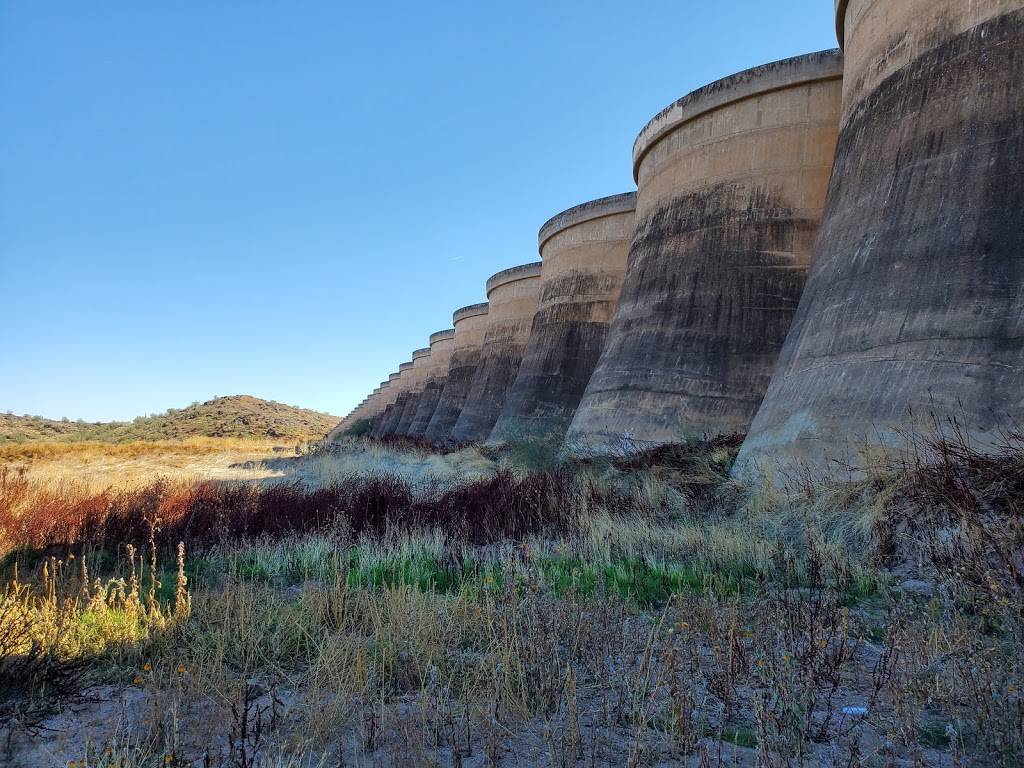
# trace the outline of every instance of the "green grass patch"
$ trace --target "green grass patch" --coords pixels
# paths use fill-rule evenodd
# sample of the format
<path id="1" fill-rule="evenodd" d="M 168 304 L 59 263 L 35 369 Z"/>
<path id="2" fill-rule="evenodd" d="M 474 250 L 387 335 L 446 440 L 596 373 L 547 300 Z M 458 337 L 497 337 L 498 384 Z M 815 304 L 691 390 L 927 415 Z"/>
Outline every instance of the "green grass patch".
<path id="1" fill-rule="evenodd" d="M 706 573 L 692 567 L 652 564 L 640 558 L 617 559 L 607 564 L 588 563 L 576 558 L 552 558 L 541 559 L 538 564 L 546 584 L 559 596 L 572 593 L 587 597 L 602 594 L 633 602 L 642 607 L 652 607 L 666 604 L 674 594 L 702 591 L 709 588 L 721 594 L 737 594 L 740 590 L 743 580 L 731 574 L 718 574 Z"/>
<path id="2" fill-rule="evenodd" d="M 949 722 L 942 720 L 936 719 L 922 721 L 917 724 L 918 741 L 923 747 L 943 750 L 949 748 L 951 741 L 950 733 L 955 730 Z"/>
<path id="3" fill-rule="evenodd" d="M 727 726 L 723 728 L 720 738 L 724 742 L 731 743 L 739 747 L 748 748 L 753 748 L 757 747 L 758 741 L 755 733 L 751 728 L 744 726 Z"/>

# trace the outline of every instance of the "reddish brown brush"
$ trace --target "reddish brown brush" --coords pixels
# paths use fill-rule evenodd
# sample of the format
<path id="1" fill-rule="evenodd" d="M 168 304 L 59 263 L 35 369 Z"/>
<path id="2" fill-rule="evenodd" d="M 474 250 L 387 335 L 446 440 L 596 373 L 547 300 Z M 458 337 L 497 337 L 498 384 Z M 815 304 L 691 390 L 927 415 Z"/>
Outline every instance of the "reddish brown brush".
<path id="1" fill-rule="evenodd" d="M 522 477 L 502 471 L 491 478 L 450 486 L 437 483 L 415 491 L 407 479 L 389 474 L 346 477 L 325 487 L 311 488 L 295 481 L 268 485 L 204 482 L 189 484 L 158 481 L 140 488 L 89 493 L 68 485 L 54 490 L 25 488 L 20 482 L 0 483 L 0 531 L 9 547 L 45 548 L 71 546 L 112 546 L 147 541 L 152 525 L 158 545 L 173 548 L 180 540 L 192 547 L 262 536 L 276 536 L 320 530 L 344 523 L 357 535 L 363 531 L 382 532 L 392 523 L 416 527 L 439 527 L 455 538 L 480 543 L 566 529 L 571 523 L 580 489 L 569 474 L 560 472 L 539 473 Z"/>

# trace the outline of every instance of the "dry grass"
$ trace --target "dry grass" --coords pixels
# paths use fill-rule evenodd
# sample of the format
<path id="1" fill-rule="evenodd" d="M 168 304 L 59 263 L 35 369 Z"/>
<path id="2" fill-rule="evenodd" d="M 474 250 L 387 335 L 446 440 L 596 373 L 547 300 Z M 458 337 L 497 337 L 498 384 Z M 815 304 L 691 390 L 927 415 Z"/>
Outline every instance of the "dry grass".
<path id="1" fill-rule="evenodd" d="M 330 484 L 351 475 L 389 472 L 419 483 L 486 477 L 494 473 L 498 465 L 473 447 L 441 456 L 424 451 L 409 452 L 385 444 L 351 441 L 345 444 L 315 448 L 277 440 L 199 437 L 184 440 L 123 443 L 82 442 L 72 443 L 32 443 L 0 444 L 0 467 L 12 472 L 24 472 L 28 480 L 38 486 L 73 486 L 93 492 L 146 485 L 158 479 L 179 483 L 296 480 L 311 486 Z"/>
<path id="2" fill-rule="evenodd" d="M 43 442 L 17 443 L 0 445 L 0 463 L 48 461 L 58 459 L 85 460 L 105 457 L 131 459 L 154 456 L 169 457 L 181 456 L 188 457 L 222 454 L 245 454 L 266 455 L 294 450 L 294 444 L 262 439 L 193 437 L 183 440 L 141 441 L 126 443 L 85 442 L 69 443 Z"/>
<path id="3" fill-rule="evenodd" d="M 946 462 L 900 466 L 855 484 L 808 486 L 801 494 L 739 487 L 727 481 L 730 448 L 692 446 L 632 460 L 524 468 L 508 458 L 463 451 L 442 457 L 355 442 L 332 453 L 292 458 L 301 479 L 283 484 L 156 484 L 110 493 L 101 503 L 73 494 L 55 497 L 9 474 L 0 497 L 0 522 L 58 519 L 60 526 L 37 525 L 17 557 L 23 606 L 68 605 L 69 626 L 90 626 L 87 607 L 96 595 L 137 594 L 135 616 L 161 616 L 120 635 L 110 630 L 46 644 L 64 664 L 82 664 L 81 690 L 94 702 L 44 720 L 49 729 L 30 738 L 12 726 L 4 760 L 88 760 L 87 766 L 512 765 L 1018 765 L 1024 757 L 1024 581 L 1021 577 L 1020 451 L 990 457 L 950 445 Z M 187 560 L 166 568 L 149 565 L 152 555 L 174 564 L 179 539 L 189 542 Z"/>
<path id="4" fill-rule="evenodd" d="M 95 492 L 114 487 L 131 487 L 149 483 L 158 478 L 189 482 L 207 480 L 258 480 L 282 476 L 283 472 L 264 465 L 265 460 L 295 454 L 297 446 L 276 441 L 230 438 L 192 438 L 184 441 L 164 441 L 117 444 L 89 442 L 75 443 L 24 443 L 0 445 L 0 466 L 14 472 L 23 471 L 34 484 L 53 486 L 70 483 Z"/>

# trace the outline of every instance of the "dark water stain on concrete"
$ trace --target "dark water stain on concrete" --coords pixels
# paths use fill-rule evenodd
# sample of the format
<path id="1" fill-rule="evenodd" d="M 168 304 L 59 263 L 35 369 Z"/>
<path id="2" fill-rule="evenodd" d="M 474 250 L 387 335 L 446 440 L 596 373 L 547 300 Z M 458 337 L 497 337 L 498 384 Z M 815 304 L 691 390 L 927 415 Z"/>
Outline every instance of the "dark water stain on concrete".
<path id="1" fill-rule="evenodd" d="M 808 285 L 774 379 L 739 460 L 740 469 L 763 457 L 775 462 L 823 464 L 826 454 L 852 461 L 850 440 L 890 434 L 913 425 L 913 413 L 958 419 L 983 444 L 1001 427 L 1024 424 L 1024 102 L 1020 90 L 1024 77 L 1024 10 L 1000 16 L 939 45 L 888 77 L 851 112 L 841 134 L 824 218 Z"/>
<path id="2" fill-rule="evenodd" d="M 410 428 L 418 410 L 421 397 L 421 392 L 414 392 L 409 394 L 401 415 L 398 420 L 393 434 L 397 436 L 408 436 Z"/>
<path id="3" fill-rule="evenodd" d="M 610 328 L 607 343 L 570 431 L 570 440 L 588 442 L 628 434 L 639 440 L 660 441 L 694 435 L 745 431 L 760 403 L 797 306 L 806 275 L 807 259 L 818 224 L 790 206 L 773 189 L 736 183 L 724 183 L 673 198 L 638 222 L 619 305 Z"/>
<path id="4" fill-rule="evenodd" d="M 408 437 L 423 438 L 440 399 L 446 381 L 445 377 L 430 381 L 421 393 L 417 411 L 408 431 Z"/>
<path id="5" fill-rule="evenodd" d="M 541 295 L 541 307 L 535 316 L 527 349 L 506 405 L 489 438 L 496 442 L 541 435 L 564 435 L 584 393 L 607 339 L 608 323 L 613 307 L 609 295 L 615 295 L 620 280 L 615 276 L 570 272 L 546 282 Z"/>
<path id="6" fill-rule="evenodd" d="M 475 376 L 480 356 L 480 349 L 458 350 L 452 353 L 447 379 L 439 398 L 438 404 L 424 433 L 424 438 L 436 443 L 444 442 L 449 439 L 451 432 L 459 417 Z"/>
<path id="7" fill-rule="evenodd" d="M 469 392 L 459 417 L 449 437 L 456 442 L 473 442 L 487 439 L 506 401 L 519 369 L 525 349 L 525 341 L 519 343 L 513 338 L 495 338 L 491 337 L 485 346 Z"/>
<path id="8" fill-rule="evenodd" d="M 379 427 L 374 430 L 374 437 L 382 437 L 394 434 L 400 420 L 409 397 L 409 393 L 401 393 L 397 397 L 394 403 L 387 408 L 380 422 Z"/>

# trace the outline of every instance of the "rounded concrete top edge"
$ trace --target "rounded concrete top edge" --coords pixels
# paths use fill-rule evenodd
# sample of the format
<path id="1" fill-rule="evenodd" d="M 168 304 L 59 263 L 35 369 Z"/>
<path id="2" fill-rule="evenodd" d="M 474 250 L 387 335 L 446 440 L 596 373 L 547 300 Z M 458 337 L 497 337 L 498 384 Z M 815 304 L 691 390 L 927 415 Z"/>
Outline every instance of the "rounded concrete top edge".
<path id="1" fill-rule="evenodd" d="M 412 361 L 400 364 L 399 369 L 400 372 L 403 372 L 413 367 Z"/>
<path id="2" fill-rule="evenodd" d="M 630 191 L 625 193 L 599 198 L 571 207 L 552 217 L 540 228 L 538 236 L 538 250 L 542 249 L 546 241 L 561 231 L 582 223 L 603 217 L 636 210 L 636 191 Z"/>
<path id="3" fill-rule="evenodd" d="M 486 282 L 486 292 L 488 296 L 497 287 L 521 280 L 540 276 L 542 263 L 538 261 L 506 269 L 492 275 Z"/>
<path id="4" fill-rule="evenodd" d="M 453 314 L 453 325 L 461 321 L 468 318 L 488 314 L 489 308 L 488 302 L 483 302 L 465 306 L 456 310 Z"/>
<path id="5" fill-rule="evenodd" d="M 753 67 L 710 83 L 680 98 L 653 117 L 638 134 L 633 147 L 633 176 L 637 181 L 640 163 L 649 151 L 666 135 L 680 126 L 708 112 L 751 97 L 799 85 L 826 80 L 842 79 L 843 73 L 843 56 L 841 50 L 837 48 L 797 56 Z"/>
<path id="6" fill-rule="evenodd" d="M 845 18 L 849 0 L 835 0 L 836 33 L 838 42 L 840 49 L 844 48 L 845 44 Z"/>
<path id="7" fill-rule="evenodd" d="M 425 348 L 421 348 L 413 351 L 412 356 L 413 361 L 423 357 L 429 356 L 431 351 L 429 347 Z"/>
<path id="8" fill-rule="evenodd" d="M 454 327 L 433 333 L 429 337 L 429 342 L 431 346 L 441 341 L 453 338 L 455 333 Z"/>

